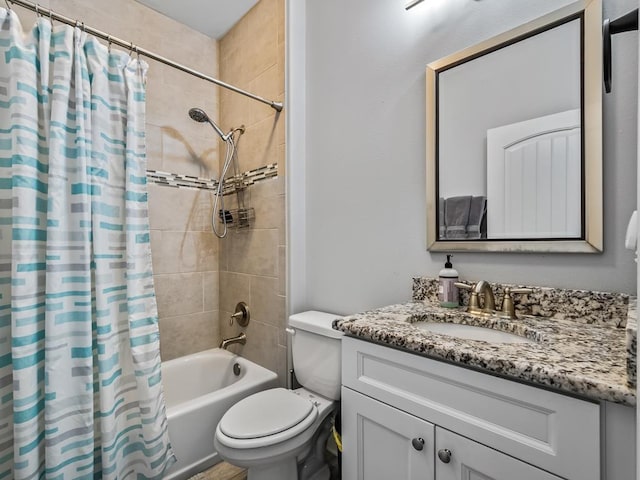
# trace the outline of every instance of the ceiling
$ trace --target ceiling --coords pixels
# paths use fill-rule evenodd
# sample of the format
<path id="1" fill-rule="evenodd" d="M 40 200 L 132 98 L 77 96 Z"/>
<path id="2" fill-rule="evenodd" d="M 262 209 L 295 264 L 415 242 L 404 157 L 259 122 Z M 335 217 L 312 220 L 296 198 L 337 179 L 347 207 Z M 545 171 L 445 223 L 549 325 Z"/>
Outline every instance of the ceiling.
<path id="1" fill-rule="evenodd" d="M 237 21 L 255 5 L 260 0 L 183 0 L 179 1 L 171 0 L 137 0 L 138 2 L 215 39 L 219 39 L 225 35 Z"/>

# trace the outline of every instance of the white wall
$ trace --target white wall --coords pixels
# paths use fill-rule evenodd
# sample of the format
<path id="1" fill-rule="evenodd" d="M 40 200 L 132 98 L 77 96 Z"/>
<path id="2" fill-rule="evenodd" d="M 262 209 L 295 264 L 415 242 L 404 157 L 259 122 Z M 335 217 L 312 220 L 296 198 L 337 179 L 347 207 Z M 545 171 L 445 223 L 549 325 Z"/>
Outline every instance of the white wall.
<path id="1" fill-rule="evenodd" d="M 307 64 L 289 65 L 289 89 L 306 88 L 304 106 L 299 102 L 288 104 L 290 116 L 306 112 L 306 122 L 289 123 L 288 137 L 306 153 L 288 157 L 289 182 L 306 187 L 289 192 L 289 206 L 304 205 L 305 214 L 289 219 L 291 244 L 290 285 L 305 285 L 290 297 L 290 311 L 312 308 L 348 313 L 410 299 L 411 276 L 436 276 L 444 261 L 444 255 L 426 252 L 425 159 L 425 68 L 428 63 L 569 3 L 556 0 L 530 0 L 526 2 L 506 2 L 502 0 L 428 0 L 408 12 L 404 8 L 404 0 L 306 0 L 306 20 L 291 8 L 288 20 L 292 26 L 306 21 L 306 37 L 289 36 L 289 43 L 300 41 Z M 637 34 L 627 33 L 614 38 L 614 92 L 604 98 L 605 252 L 601 255 L 537 254 L 455 254 L 454 263 L 463 278 L 634 293 L 636 280 L 632 253 L 622 248 L 627 219 L 635 207 L 637 71 Z M 633 0 L 605 0 L 604 15 L 614 18 L 638 6 Z"/>

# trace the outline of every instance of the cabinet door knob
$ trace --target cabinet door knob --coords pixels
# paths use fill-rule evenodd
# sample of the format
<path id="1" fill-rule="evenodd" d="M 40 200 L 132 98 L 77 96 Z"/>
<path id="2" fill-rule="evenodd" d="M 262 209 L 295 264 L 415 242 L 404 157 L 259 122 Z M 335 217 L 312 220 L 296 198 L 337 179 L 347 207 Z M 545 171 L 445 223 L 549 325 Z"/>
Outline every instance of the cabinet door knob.
<path id="1" fill-rule="evenodd" d="M 440 460 L 444 463 L 449 463 L 451 459 L 452 452 L 448 449 L 442 449 L 438 451 L 438 456 Z"/>
<path id="2" fill-rule="evenodd" d="M 425 442 L 423 438 L 414 438 L 412 441 L 412 446 L 413 446 L 415 450 L 419 451 L 423 450 Z"/>

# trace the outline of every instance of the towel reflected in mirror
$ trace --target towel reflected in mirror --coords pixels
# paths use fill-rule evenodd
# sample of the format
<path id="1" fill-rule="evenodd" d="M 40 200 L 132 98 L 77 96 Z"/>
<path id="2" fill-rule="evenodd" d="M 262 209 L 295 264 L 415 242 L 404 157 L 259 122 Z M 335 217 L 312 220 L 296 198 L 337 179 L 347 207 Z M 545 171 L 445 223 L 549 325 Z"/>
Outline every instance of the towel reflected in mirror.
<path id="1" fill-rule="evenodd" d="M 441 240 L 457 240 L 482 239 L 487 237 L 486 226 L 486 196 L 468 196 L 458 196 L 446 198 L 439 197 L 439 234 Z"/>

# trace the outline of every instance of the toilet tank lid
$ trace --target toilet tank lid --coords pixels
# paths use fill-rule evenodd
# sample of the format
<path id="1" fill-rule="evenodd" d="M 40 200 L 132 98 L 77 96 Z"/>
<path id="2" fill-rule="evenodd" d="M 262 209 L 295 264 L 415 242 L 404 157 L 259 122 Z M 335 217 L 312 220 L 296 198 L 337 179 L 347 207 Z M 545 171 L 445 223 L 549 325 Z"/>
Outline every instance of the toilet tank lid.
<path id="1" fill-rule="evenodd" d="M 325 312 L 313 311 L 308 311 L 292 315 L 289 318 L 289 325 L 294 328 L 296 328 L 317 334 L 333 338 L 340 338 L 343 336 L 343 332 L 332 329 L 332 324 L 334 320 L 342 318 L 342 316 Z"/>

